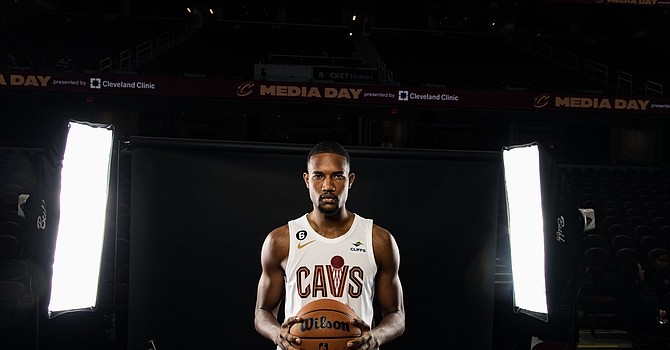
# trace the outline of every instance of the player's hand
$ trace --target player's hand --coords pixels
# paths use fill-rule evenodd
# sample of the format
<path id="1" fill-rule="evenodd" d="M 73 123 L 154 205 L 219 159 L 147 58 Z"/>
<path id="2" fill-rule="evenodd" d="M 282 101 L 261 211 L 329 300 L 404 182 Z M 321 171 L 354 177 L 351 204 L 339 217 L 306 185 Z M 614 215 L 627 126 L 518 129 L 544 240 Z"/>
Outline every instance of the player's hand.
<path id="1" fill-rule="evenodd" d="M 363 350 L 374 349 L 379 346 L 378 342 L 371 332 L 371 327 L 360 318 L 354 318 L 351 323 L 356 327 L 360 328 L 362 333 L 360 337 L 350 340 L 347 344 L 347 349 L 358 349 Z"/>
<path id="2" fill-rule="evenodd" d="M 294 345 L 301 345 L 301 339 L 289 333 L 289 330 L 292 325 L 301 321 L 300 316 L 292 316 L 294 317 L 289 317 L 282 323 L 280 331 L 277 341 L 275 343 L 281 348 L 285 350 L 299 350 Z"/>

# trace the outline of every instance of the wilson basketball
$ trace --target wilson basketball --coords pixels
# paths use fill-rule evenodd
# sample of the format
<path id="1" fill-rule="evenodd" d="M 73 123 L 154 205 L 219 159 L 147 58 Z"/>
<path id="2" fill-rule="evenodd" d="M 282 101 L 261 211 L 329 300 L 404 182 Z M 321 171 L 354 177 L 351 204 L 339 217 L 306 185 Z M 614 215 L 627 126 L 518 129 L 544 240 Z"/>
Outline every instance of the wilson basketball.
<path id="1" fill-rule="evenodd" d="M 348 305 L 333 299 L 320 299 L 311 302 L 305 305 L 298 311 L 297 316 L 301 316 L 301 321 L 292 325 L 289 330 L 290 334 L 300 337 L 302 341 L 299 348 L 301 350 L 347 350 L 346 344 L 351 339 L 361 335 L 361 329 L 349 322 L 357 315 Z"/>

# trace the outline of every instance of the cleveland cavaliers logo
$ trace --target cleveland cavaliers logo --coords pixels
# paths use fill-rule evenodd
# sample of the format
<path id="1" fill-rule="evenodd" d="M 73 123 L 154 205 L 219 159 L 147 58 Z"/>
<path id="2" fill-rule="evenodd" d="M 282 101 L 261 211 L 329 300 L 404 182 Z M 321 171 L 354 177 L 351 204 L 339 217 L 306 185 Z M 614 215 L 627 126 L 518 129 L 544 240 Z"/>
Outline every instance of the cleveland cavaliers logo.
<path id="1" fill-rule="evenodd" d="M 302 266 L 296 270 L 296 276 L 298 293 L 302 298 L 315 297 L 341 297 L 345 294 L 352 298 L 360 297 L 363 291 L 363 286 L 364 276 L 363 269 L 359 266 L 355 266 L 346 265 L 343 256 L 335 255 L 330 260 L 330 264 L 326 265 Z"/>

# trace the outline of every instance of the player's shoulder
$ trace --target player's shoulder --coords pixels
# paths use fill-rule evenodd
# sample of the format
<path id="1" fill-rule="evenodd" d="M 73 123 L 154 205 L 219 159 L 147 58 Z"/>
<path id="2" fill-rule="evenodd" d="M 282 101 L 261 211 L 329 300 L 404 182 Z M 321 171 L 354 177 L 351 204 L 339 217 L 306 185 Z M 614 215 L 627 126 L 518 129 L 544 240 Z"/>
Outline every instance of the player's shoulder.
<path id="1" fill-rule="evenodd" d="M 289 233 L 289 226 L 288 224 L 284 224 L 284 225 L 277 227 L 271 231 L 268 235 L 269 238 L 274 240 L 277 239 L 284 239 L 288 237 Z"/>
<path id="2" fill-rule="evenodd" d="M 389 230 L 381 226 L 374 224 L 372 231 L 372 242 L 375 259 L 378 266 L 393 266 L 398 256 L 399 250 L 395 239 Z"/>
<path id="3" fill-rule="evenodd" d="M 264 250 L 272 251 L 274 255 L 281 259 L 287 254 L 290 243 L 288 225 L 282 225 L 272 230 L 266 237 L 264 246 Z"/>
<path id="4" fill-rule="evenodd" d="M 390 231 L 384 227 L 374 222 L 372 226 L 373 234 L 377 233 L 378 234 L 391 235 Z"/>
<path id="5" fill-rule="evenodd" d="M 377 224 L 373 224 L 372 228 L 372 232 L 373 240 L 376 241 L 384 241 L 393 240 L 393 236 L 389 230 L 384 227 Z"/>

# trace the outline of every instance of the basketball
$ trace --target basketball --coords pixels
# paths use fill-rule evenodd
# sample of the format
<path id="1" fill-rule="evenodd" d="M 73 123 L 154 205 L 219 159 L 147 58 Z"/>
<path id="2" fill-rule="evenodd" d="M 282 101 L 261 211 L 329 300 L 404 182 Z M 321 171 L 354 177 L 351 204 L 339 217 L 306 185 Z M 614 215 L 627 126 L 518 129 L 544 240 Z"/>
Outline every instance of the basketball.
<path id="1" fill-rule="evenodd" d="M 311 302 L 305 305 L 298 311 L 297 316 L 301 316 L 301 321 L 292 325 L 289 330 L 290 334 L 300 337 L 302 341 L 299 348 L 301 350 L 347 350 L 347 342 L 351 339 L 362 335 L 361 329 L 350 323 L 350 320 L 356 316 L 354 310 L 348 305 L 333 299 L 320 299 Z"/>

